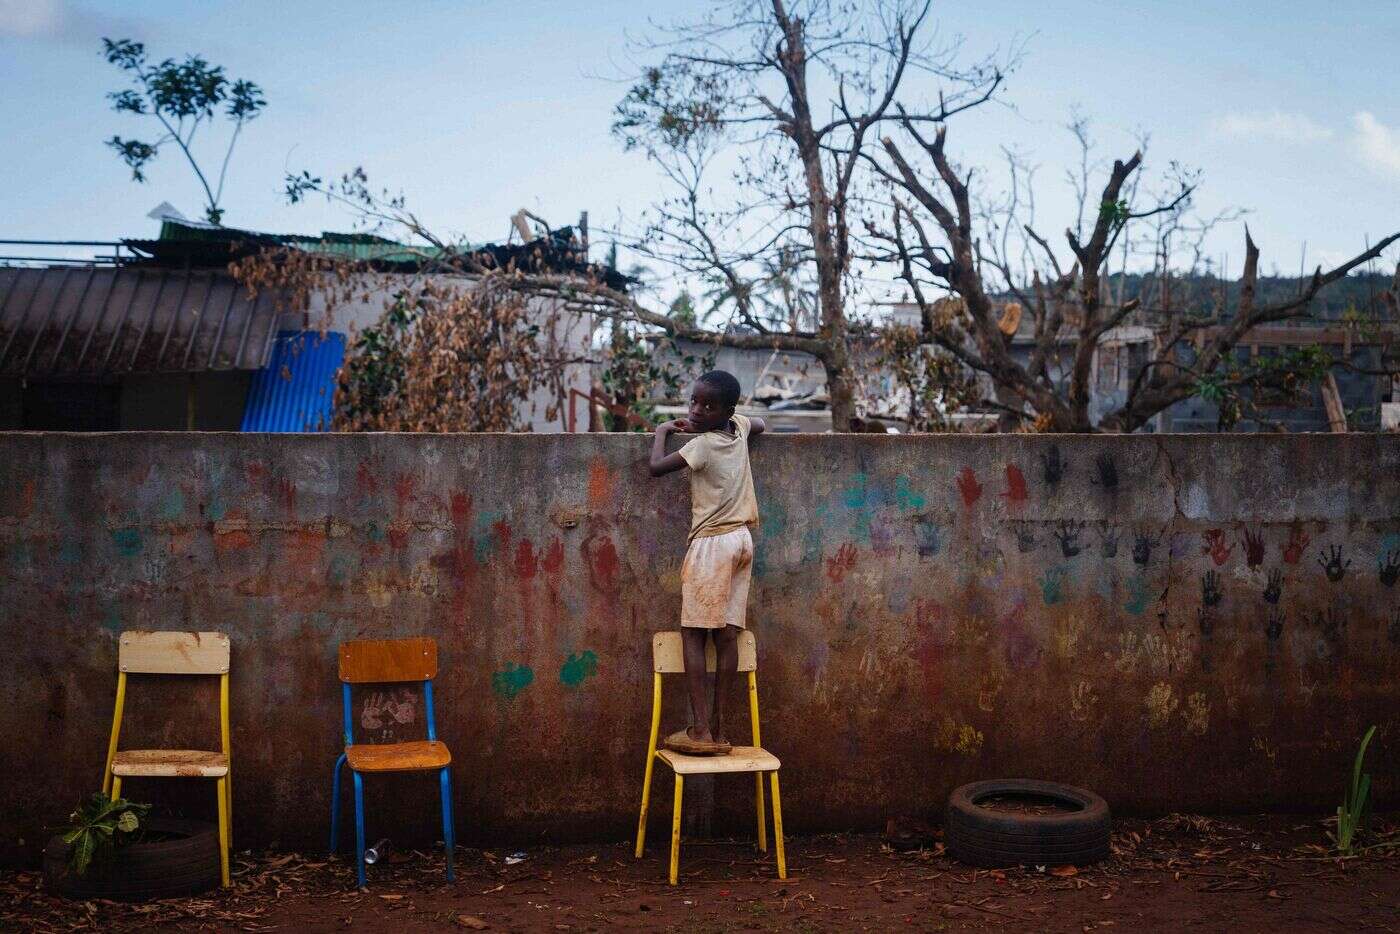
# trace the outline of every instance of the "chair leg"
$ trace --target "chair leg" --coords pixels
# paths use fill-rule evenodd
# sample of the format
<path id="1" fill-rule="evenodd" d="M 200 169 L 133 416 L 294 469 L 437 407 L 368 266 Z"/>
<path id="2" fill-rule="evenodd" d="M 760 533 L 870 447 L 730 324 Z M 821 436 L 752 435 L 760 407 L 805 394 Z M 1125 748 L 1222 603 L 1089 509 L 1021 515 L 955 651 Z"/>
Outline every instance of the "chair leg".
<path id="1" fill-rule="evenodd" d="M 770 772 L 771 778 L 772 804 L 774 827 L 774 833 L 779 879 L 787 879 L 787 871 L 785 857 L 784 837 L 781 808 L 778 771 Z"/>
<path id="2" fill-rule="evenodd" d="M 356 863 L 357 883 L 360 888 L 366 887 L 366 874 L 364 858 L 365 844 L 363 793 L 362 777 L 359 772 L 352 770 L 352 777 L 354 788 L 356 832 Z"/>
<path id="3" fill-rule="evenodd" d="M 765 853 L 768 851 L 766 831 L 765 797 L 763 784 L 763 776 L 761 772 L 755 773 L 756 787 L 757 842 L 758 851 Z"/>
<path id="4" fill-rule="evenodd" d="M 343 753 L 337 757 L 334 768 L 333 779 L 329 852 L 333 854 L 337 853 L 340 807 L 340 796 L 342 767 L 346 761 Z"/>
<path id="5" fill-rule="evenodd" d="M 114 775 L 111 782 L 111 793 L 110 797 L 112 801 L 120 798 L 121 794 L 122 778 Z"/>
<path id="6" fill-rule="evenodd" d="M 220 852 L 221 883 L 224 888 L 230 887 L 229 847 L 229 815 L 226 777 L 219 777 L 217 781 L 216 791 L 218 800 L 218 829 Z"/>
<path id="7" fill-rule="evenodd" d="M 445 767 L 440 770 L 440 777 L 444 842 L 446 854 L 446 877 L 449 882 L 454 881 L 454 870 L 453 863 L 455 846 L 453 814 L 451 796 L 451 787 L 449 769 Z"/>
<path id="8" fill-rule="evenodd" d="M 634 858 L 641 858 L 643 854 L 650 795 L 651 782 L 653 773 L 654 756 L 649 754 L 644 773 L 644 781 L 635 848 Z"/>
<path id="9" fill-rule="evenodd" d="M 225 777 L 225 792 L 227 815 L 227 820 L 229 839 L 229 847 L 231 852 L 232 844 L 232 827 L 233 819 L 232 814 L 233 808 L 232 779 L 231 766 Z"/>
<path id="10" fill-rule="evenodd" d="M 678 881 L 678 873 L 681 830 L 681 822 L 684 776 L 676 773 L 675 780 L 669 873 L 669 884 L 675 886 Z"/>

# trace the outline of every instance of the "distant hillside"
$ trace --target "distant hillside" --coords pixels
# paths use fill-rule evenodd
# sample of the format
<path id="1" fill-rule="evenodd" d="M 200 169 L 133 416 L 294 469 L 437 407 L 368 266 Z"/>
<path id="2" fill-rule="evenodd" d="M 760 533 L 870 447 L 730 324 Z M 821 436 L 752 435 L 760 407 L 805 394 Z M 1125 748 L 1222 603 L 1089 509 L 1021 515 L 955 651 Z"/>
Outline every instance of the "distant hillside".
<path id="1" fill-rule="evenodd" d="M 1390 274 L 1353 274 L 1326 287 L 1314 301 L 1310 309 L 1310 317 L 1320 320 L 1339 320 L 1349 308 L 1359 313 L 1385 317 L 1387 313 L 1378 296 L 1393 282 Z M 1208 311 L 1224 295 L 1227 308 L 1234 309 L 1239 301 L 1240 283 L 1238 279 L 1225 281 L 1212 276 L 1173 277 L 1171 284 L 1174 306 Z M 1306 286 L 1308 279 L 1299 277 L 1259 277 L 1256 287 L 1256 304 L 1270 304 L 1299 294 Z M 1122 281 L 1125 297 L 1134 297 L 1147 281 L 1147 277 L 1137 274 L 1110 277 L 1111 289 L 1116 294 Z"/>

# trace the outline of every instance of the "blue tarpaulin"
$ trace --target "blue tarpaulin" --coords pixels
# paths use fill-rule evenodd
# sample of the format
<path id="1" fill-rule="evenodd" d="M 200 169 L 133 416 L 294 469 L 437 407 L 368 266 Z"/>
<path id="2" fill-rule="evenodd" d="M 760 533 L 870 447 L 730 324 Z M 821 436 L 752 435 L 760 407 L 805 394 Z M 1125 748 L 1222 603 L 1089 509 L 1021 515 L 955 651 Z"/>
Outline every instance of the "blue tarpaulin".
<path id="1" fill-rule="evenodd" d="M 344 358 L 347 340 L 341 332 L 283 331 L 278 334 L 269 363 L 255 373 L 249 393 L 241 430 L 245 432 L 313 432 L 330 430 L 336 374 Z"/>

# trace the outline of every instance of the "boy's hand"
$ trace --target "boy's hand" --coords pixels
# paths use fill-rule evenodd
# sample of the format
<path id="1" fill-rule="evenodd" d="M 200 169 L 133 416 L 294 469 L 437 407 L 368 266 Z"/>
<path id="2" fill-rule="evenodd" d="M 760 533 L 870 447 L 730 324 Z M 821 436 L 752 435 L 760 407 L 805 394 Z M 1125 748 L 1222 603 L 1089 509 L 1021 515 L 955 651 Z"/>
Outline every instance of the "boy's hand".
<path id="1" fill-rule="evenodd" d="M 688 466 L 679 451 L 667 454 L 665 450 L 669 434 L 690 431 L 691 427 L 687 419 L 681 418 L 660 423 L 656 426 L 649 465 L 651 476 L 660 476 Z"/>

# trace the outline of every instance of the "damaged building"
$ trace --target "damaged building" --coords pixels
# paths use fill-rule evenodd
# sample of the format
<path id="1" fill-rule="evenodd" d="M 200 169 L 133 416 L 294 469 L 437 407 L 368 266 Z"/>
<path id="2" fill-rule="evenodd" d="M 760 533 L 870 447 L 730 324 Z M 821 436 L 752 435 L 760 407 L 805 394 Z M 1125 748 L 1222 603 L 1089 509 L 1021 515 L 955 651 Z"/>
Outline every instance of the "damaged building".
<path id="1" fill-rule="evenodd" d="M 321 431 L 330 425 L 336 376 L 355 333 L 380 320 L 385 295 L 337 305 L 327 314 L 308 312 L 287 312 L 285 302 L 266 289 L 253 296 L 230 275 L 230 262 L 273 247 L 371 263 L 376 270 L 414 275 L 422 270 L 423 250 L 370 234 L 278 235 L 191 222 L 163 204 L 158 237 L 88 245 L 110 247 L 111 253 L 79 260 L 15 255 L 0 266 L 0 430 L 170 430 Z M 533 394 L 520 419 L 533 431 L 566 431 L 570 398 L 590 391 L 588 357 L 593 325 L 590 315 L 551 307 L 549 298 L 531 298 L 532 321 L 549 322 L 549 336 L 575 364 L 564 366 L 557 385 Z M 519 268 L 571 275 L 617 275 L 588 263 L 586 226 L 552 229 L 520 242 L 472 246 L 465 254 L 483 268 Z M 74 245 L 64 241 L 14 242 L 21 250 Z"/>

